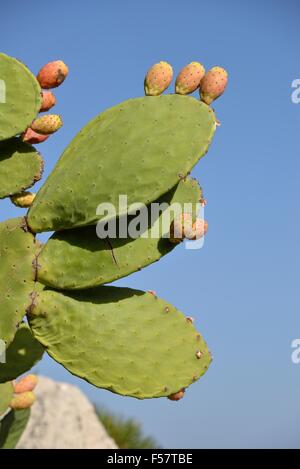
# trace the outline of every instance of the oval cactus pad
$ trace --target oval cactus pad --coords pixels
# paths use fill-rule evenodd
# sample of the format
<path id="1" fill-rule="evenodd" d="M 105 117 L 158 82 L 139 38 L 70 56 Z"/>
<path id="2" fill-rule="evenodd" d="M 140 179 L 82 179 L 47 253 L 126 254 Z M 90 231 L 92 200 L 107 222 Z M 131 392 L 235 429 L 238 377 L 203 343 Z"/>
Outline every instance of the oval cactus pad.
<path id="1" fill-rule="evenodd" d="M 40 292 L 28 318 L 34 335 L 42 344 L 51 357 L 60 363 L 72 373 L 86 380 L 96 386 L 116 393 L 141 399 L 168 396 L 190 385 L 205 373 L 211 361 L 211 356 L 202 337 L 187 318 L 174 307 L 150 293 L 123 288 L 111 287 L 98 287 L 100 288 L 65 294 L 49 290 Z"/>
<path id="2" fill-rule="evenodd" d="M 173 250 L 175 245 L 170 242 L 169 238 L 163 236 L 168 234 L 170 223 L 165 228 L 161 220 L 167 215 L 165 211 L 171 209 L 172 204 L 178 204 L 179 210 L 194 210 L 196 215 L 196 208 L 202 193 L 197 181 L 188 177 L 156 202 L 160 204 L 165 204 L 166 208 L 155 221 L 151 220 L 151 211 L 147 212 L 149 220 L 142 237 L 134 238 L 117 238 L 99 239 L 96 232 L 96 226 L 92 226 L 62 231 L 54 234 L 43 247 L 38 262 L 38 280 L 46 285 L 60 289 L 72 289 L 89 288 L 114 281 L 140 269 L 156 261 Z M 170 210 L 170 215 L 166 220 L 172 221 L 175 213 Z M 157 233 L 152 233 L 153 227 L 157 227 Z M 132 217 L 128 217 L 129 224 Z M 163 233 L 163 228 L 168 229 Z"/>
<path id="3" fill-rule="evenodd" d="M 9 344 L 14 337 L 17 330 L 17 327 L 26 313 L 26 309 L 30 303 L 30 294 L 33 289 L 33 284 L 35 277 L 35 270 L 33 265 L 34 257 L 34 238 L 32 234 L 26 231 L 25 222 L 23 218 L 16 218 L 0 223 L 0 328 L 0 339 Z"/>
<path id="4" fill-rule="evenodd" d="M 33 75 L 26 66 L 17 60 L 0 52 L 0 141 L 13 137 L 23 132 L 31 123 L 39 111 L 41 104 L 41 90 L 39 84 Z"/>
<path id="5" fill-rule="evenodd" d="M 29 225 L 34 232 L 54 231 L 95 224 L 104 215 L 97 215 L 97 206 L 102 203 L 111 203 L 115 208 L 118 216 L 128 212 L 128 207 L 119 208 L 119 195 L 127 195 L 129 204 L 136 203 L 148 204 L 157 199 L 173 187 L 188 174 L 196 163 L 207 151 L 216 127 L 214 112 L 210 107 L 192 97 L 176 95 L 163 95 L 156 97 L 145 97 L 128 100 L 100 114 L 82 129 L 66 149 L 46 182 L 39 192 L 29 212 L 28 219 Z"/>
<path id="6" fill-rule="evenodd" d="M 35 184 L 42 176 L 44 165 L 41 155 L 30 145 L 21 141 L 17 138 L 13 138 L 0 143 L 0 199 L 19 193 Z"/>

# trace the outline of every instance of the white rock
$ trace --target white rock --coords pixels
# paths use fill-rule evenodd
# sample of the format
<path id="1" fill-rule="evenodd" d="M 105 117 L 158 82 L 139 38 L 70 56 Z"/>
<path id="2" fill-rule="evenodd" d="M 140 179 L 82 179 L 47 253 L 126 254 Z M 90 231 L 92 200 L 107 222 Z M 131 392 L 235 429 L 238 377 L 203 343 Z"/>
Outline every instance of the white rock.
<path id="1" fill-rule="evenodd" d="M 100 422 L 96 414 L 93 406 L 82 392 L 75 386 L 65 383 L 54 382 L 48 378 L 43 377 L 39 377 L 39 382 L 36 388 L 35 392 L 37 400 L 31 409 L 31 416 L 28 424 L 17 446 L 18 449 L 113 449 L 117 448 L 116 444 L 107 434 L 103 426 Z"/>

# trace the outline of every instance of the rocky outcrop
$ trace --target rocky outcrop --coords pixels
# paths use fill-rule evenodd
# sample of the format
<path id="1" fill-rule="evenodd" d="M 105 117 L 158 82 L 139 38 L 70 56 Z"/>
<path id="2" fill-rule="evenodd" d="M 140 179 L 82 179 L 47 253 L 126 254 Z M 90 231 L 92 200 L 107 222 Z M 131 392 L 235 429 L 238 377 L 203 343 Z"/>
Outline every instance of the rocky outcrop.
<path id="1" fill-rule="evenodd" d="M 115 443 L 107 434 L 103 426 L 100 422 L 96 414 L 93 406 L 82 392 L 75 386 L 65 383 L 55 382 L 48 378 L 43 377 L 39 377 L 39 382 L 35 391 L 37 399 L 31 410 L 31 416 L 28 424 L 17 446 L 18 449 L 113 449 L 117 448 Z"/>

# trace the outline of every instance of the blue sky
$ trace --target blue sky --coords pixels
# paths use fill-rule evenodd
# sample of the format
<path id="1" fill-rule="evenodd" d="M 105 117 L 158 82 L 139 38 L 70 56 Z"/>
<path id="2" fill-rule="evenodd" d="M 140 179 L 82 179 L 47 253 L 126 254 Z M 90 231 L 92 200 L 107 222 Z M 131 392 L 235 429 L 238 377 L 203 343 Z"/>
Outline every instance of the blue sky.
<path id="1" fill-rule="evenodd" d="M 71 2 L 54 0 L 49 3 L 28 0 L 24 9 L 14 0 L 1 5 L 1 24 L 0 35 L 2 51 L 21 59 L 36 73 L 43 64 L 51 60 L 62 59 L 70 66 L 70 74 L 64 85 L 56 91 L 58 102 L 55 112 L 63 114 L 64 128 L 40 147 L 46 162 L 46 175 L 51 170 L 62 150 L 85 123 L 102 110 L 128 98 L 142 95 L 144 74 L 151 64 L 163 59 L 170 62 L 176 73 L 191 60 L 201 61 L 207 68 L 219 64 L 229 71 L 228 91 L 213 106 L 222 124 L 207 155 L 192 172 L 201 183 L 208 201 L 206 212 L 210 228 L 203 249 L 190 252 L 181 247 L 158 263 L 117 283 L 135 288 L 152 289 L 186 313 L 193 316 L 214 355 L 214 361 L 205 377 L 190 388 L 182 401 L 174 404 L 165 399 L 145 401 L 123 398 L 95 388 L 71 376 L 61 367 L 47 358 L 38 367 L 39 371 L 54 378 L 77 383 L 93 401 L 141 421 L 146 431 L 154 435 L 163 446 L 176 448 L 253 447 L 300 447 L 299 423 L 300 415 L 300 366 L 291 362 L 291 341 L 300 337 L 299 256 L 299 181 L 300 171 L 299 148 L 300 106 L 291 102 L 292 81 L 300 77 L 299 40 L 299 2 L 290 0 L 283 1 L 233 0 L 208 2 L 192 0 L 152 1 L 123 0 Z M 5 201 L 0 201 L 1 220 L 23 213 Z"/>

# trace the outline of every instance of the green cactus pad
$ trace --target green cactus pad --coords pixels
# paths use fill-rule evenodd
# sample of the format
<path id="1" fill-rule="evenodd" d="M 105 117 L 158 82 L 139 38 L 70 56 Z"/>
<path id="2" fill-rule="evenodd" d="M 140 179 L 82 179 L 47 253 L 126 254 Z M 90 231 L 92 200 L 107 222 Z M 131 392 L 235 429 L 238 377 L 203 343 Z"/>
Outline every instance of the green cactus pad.
<path id="1" fill-rule="evenodd" d="M 129 238 L 119 238 L 107 240 L 98 238 L 95 226 L 81 228 L 59 232 L 53 235 L 44 247 L 38 260 L 38 280 L 46 285 L 60 289 L 72 289 L 89 288 L 114 281 L 140 269 L 156 261 L 174 249 L 175 245 L 170 242 L 168 238 L 162 237 L 169 232 L 169 223 L 166 230 L 162 231 L 162 218 L 166 216 L 166 210 L 159 216 L 159 236 L 154 238 L 150 236 L 152 227 L 149 216 L 149 223 L 144 233 L 149 237 Z M 178 203 L 180 208 L 186 203 L 192 205 L 196 214 L 196 206 L 202 194 L 200 187 L 195 179 L 187 178 L 179 183 L 176 187 L 160 198 L 157 202 L 170 204 Z M 170 221 L 174 218 L 170 211 Z M 188 211 L 189 206 L 184 210 Z"/>
<path id="2" fill-rule="evenodd" d="M 38 113 L 41 106 L 41 90 L 39 84 L 36 79 L 26 66 L 17 60 L 0 52 L 0 140 L 4 140 L 22 133 L 31 123 Z"/>
<path id="3" fill-rule="evenodd" d="M 16 379 L 20 375 L 30 370 L 42 357 L 44 350 L 40 343 L 33 336 L 28 326 L 23 322 L 19 327 L 13 340 L 6 350 L 6 363 L 0 363 L 0 383 Z"/>
<path id="4" fill-rule="evenodd" d="M 5 341 L 8 344 L 13 340 L 18 326 L 25 314 L 27 306 L 30 304 L 30 294 L 33 289 L 33 284 L 35 277 L 35 271 L 33 261 L 35 257 L 34 248 L 34 237 L 30 232 L 26 232 L 25 220 L 22 218 L 16 218 L 0 223 L 0 260 L 1 264 L 0 273 L 0 339 Z"/>
<path id="5" fill-rule="evenodd" d="M 7 383 L 0 384 L 0 416 L 4 414 L 8 408 L 12 399 L 13 395 L 13 387 L 11 382 L 7 382 Z"/>
<path id="6" fill-rule="evenodd" d="M 35 184 L 42 176 L 44 164 L 42 157 L 31 145 L 24 143 L 19 138 L 13 138 L 0 143 L 0 198 L 4 198 L 21 192 Z"/>
<path id="7" fill-rule="evenodd" d="M 128 205 L 136 202 L 147 204 L 157 199 L 173 187 L 188 174 L 196 163 L 207 151 L 216 127 L 215 116 L 210 107 L 192 97 L 176 95 L 163 95 L 158 97 L 145 97 L 128 100 L 102 113 L 83 128 L 66 149 L 46 182 L 39 192 L 28 213 L 28 223 L 33 232 L 56 231 L 94 224 L 104 217 L 95 213 L 100 203 L 111 203 L 116 209 L 118 216 L 128 211 L 127 207 L 119 208 L 119 194 L 128 195 Z"/>
<path id="8" fill-rule="evenodd" d="M 0 449 L 14 449 L 19 441 L 28 423 L 32 409 L 28 408 L 21 410 L 11 410 L 0 422 Z"/>
<path id="9" fill-rule="evenodd" d="M 49 290 L 45 290 L 39 293 L 34 306 L 31 310 L 29 320 L 34 336 L 42 343 L 49 355 L 71 372 L 96 386 L 116 393 L 141 399 L 167 396 L 189 386 L 206 372 L 211 360 L 211 356 L 203 339 L 190 321 L 174 307 L 152 294 L 130 289 L 111 287 L 99 287 L 95 289 L 65 294 Z"/>

